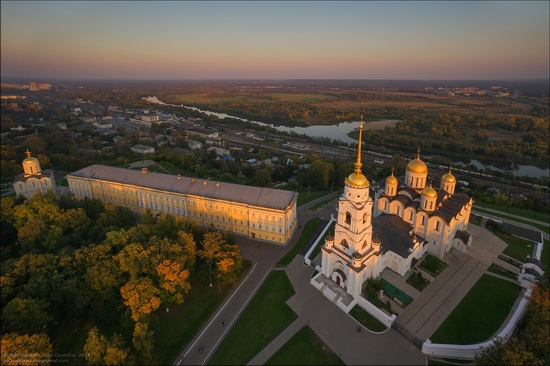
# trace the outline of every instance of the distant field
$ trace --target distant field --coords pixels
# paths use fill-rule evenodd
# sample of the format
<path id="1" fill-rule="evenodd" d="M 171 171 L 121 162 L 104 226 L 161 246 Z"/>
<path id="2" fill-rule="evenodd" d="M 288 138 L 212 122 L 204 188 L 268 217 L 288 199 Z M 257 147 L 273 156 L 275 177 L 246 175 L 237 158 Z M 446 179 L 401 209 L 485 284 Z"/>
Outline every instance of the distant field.
<path id="1" fill-rule="evenodd" d="M 335 97 L 326 94 L 306 93 L 268 93 L 264 94 L 260 93 L 256 95 L 252 94 L 239 94 L 229 93 L 225 94 L 213 93 L 190 93 L 188 94 L 171 95 L 170 97 L 176 99 L 179 103 L 200 104 L 209 104 L 214 105 L 226 103 L 245 102 L 263 102 L 268 103 L 277 101 L 288 102 L 314 103 L 328 101 L 335 99 Z"/>
<path id="2" fill-rule="evenodd" d="M 324 94 L 308 93 L 270 93 L 266 95 L 273 97 L 271 98 L 280 101 L 311 103 L 323 102 L 332 100 L 337 98 L 336 97 L 329 95 Z"/>
<path id="3" fill-rule="evenodd" d="M 500 113 L 523 113 L 532 109 L 530 105 L 507 98 L 500 98 L 476 96 L 455 96 L 389 92 L 378 92 L 370 91 L 360 93 L 364 100 L 341 100 L 338 96 L 321 93 L 298 93 L 270 92 L 265 90 L 256 92 L 246 91 L 212 91 L 170 95 L 177 103 L 188 104 L 202 104 L 216 106 L 220 106 L 224 104 L 253 103 L 305 103 L 320 108 L 334 109 L 346 112 L 353 112 L 363 108 L 387 108 L 385 107 L 436 109 L 447 111 L 451 110 L 492 111 Z M 324 124 L 324 119 L 316 120 L 312 116 L 310 124 Z M 492 140 L 500 137 L 490 136 Z"/>
<path id="4" fill-rule="evenodd" d="M 254 99 L 246 95 L 222 95 L 210 93 L 191 93 L 187 94 L 171 95 L 170 97 L 176 99 L 179 103 L 186 104 L 208 104 L 213 105 L 227 103 L 232 103 L 242 101 L 250 100 Z"/>
<path id="5" fill-rule="evenodd" d="M 343 110 L 348 110 L 348 111 L 360 109 L 362 107 L 386 107 L 390 106 L 397 107 L 428 108 L 439 108 L 448 107 L 448 105 L 433 102 L 419 101 L 404 101 L 400 102 L 396 101 L 380 101 L 375 100 L 371 101 L 331 101 L 327 102 L 311 103 L 318 107 L 333 108 Z"/>

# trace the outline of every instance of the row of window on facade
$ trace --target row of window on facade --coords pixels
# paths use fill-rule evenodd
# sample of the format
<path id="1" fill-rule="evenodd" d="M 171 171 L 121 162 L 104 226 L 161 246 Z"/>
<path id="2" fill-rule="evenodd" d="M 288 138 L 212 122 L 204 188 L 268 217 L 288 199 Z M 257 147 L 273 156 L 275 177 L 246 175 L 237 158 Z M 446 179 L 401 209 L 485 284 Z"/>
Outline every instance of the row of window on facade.
<path id="1" fill-rule="evenodd" d="M 47 180 L 43 180 L 41 181 L 40 181 L 43 186 L 47 187 L 48 186 L 48 182 Z M 24 190 L 25 189 L 25 185 L 22 181 L 19 185 L 20 190 Z M 35 180 L 30 182 L 32 184 L 32 188 L 36 188 Z"/>

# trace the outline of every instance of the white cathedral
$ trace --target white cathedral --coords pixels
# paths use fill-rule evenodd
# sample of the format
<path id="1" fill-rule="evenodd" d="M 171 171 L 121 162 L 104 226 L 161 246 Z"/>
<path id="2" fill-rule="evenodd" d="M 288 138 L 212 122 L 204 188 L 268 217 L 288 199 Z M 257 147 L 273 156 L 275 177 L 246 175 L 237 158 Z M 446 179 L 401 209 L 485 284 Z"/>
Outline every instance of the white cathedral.
<path id="1" fill-rule="evenodd" d="M 455 193 L 456 180 L 450 171 L 442 177 L 439 189 L 434 189 L 428 181 L 428 168 L 420 158 L 420 150 L 417 157 L 408 163 L 404 182 L 399 182 L 393 173 L 385 180 L 385 187 L 381 187 L 373 192 L 374 202 L 370 195 L 370 183 L 361 170 L 361 143 L 363 124 L 360 128 L 358 152 L 354 172 L 346 178 L 344 191 L 339 200 L 338 215 L 333 237 L 328 235 L 322 248 L 322 274 L 344 289 L 354 297 L 361 294 L 362 285 L 368 278 L 377 278 L 386 267 L 404 277 L 410 269 L 413 258 L 418 259 L 428 251 L 441 259 L 452 247 L 464 252 L 471 243 L 472 237 L 467 231 L 473 200 L 463 193 Z"/>

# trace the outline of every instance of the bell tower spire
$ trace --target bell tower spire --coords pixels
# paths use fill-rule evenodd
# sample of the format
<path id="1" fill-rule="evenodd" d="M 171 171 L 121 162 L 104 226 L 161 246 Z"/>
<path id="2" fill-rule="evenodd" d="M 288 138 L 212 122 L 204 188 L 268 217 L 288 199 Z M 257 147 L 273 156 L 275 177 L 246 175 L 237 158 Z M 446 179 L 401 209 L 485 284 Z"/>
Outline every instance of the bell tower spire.
<path id="1" fill-rule="evenodd" d="M 357 174 L 361 174 L 362 173 L 361 169 L 362 165 L 361 160 L 361 153 L 362 141 L 363 121 L 363 115 L 361 115 L 360 118 L 361 120 L 359 128 L 359 133 L 358 148 L 357 157 L 355 165 L 355 171 L 353 171 Z"/>

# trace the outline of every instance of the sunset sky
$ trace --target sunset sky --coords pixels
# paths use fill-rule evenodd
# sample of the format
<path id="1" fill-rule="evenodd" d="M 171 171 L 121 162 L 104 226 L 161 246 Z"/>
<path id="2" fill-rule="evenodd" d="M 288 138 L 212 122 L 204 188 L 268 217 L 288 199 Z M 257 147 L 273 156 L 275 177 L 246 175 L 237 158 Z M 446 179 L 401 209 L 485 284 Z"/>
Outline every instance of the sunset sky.
<path id="1" fill-rule="evenodd" d="M 408 2 L 388 1 L 284 1 L 278 2 L 256 1 L 210 1 L 202 2 L 180 1 L 155 2 L 63 1 L 1 1 L 1 75 L 40 78 L 131 79 L 442 79 L 508 79 L 549 78 L 549 1 L 465 1 L 461 2 L 441 1 Z"/>

